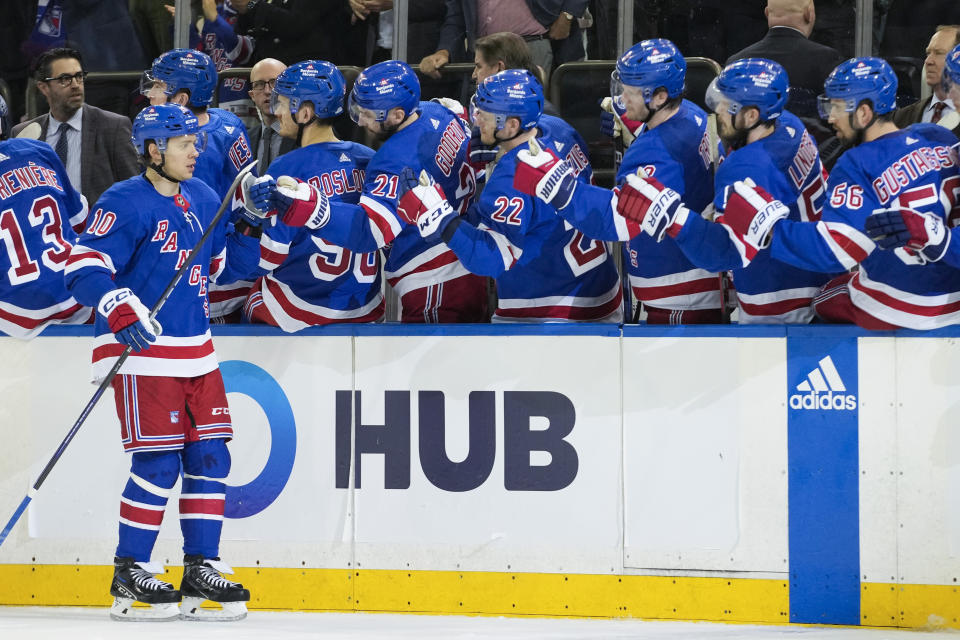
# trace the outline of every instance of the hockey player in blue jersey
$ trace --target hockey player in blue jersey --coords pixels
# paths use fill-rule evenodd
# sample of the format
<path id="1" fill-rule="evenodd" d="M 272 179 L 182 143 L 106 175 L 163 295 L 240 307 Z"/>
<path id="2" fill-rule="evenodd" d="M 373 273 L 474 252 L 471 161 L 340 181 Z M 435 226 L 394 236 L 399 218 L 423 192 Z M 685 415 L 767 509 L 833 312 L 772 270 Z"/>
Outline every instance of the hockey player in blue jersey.
<path id="1" fill-rule="evenodd" d="M 127 347 L 134 349 L 112 382 L 124 451 L 131 453 L 131 474 L 121 495 L 119 535 L 111 593 L 116 599 L 110 613 L 115 619 L 236 618 L 244 617 L 250 592 L 220 575 L 230 570 L 218 560 L 225 485 L 231 462 L 226 442 L 233 437 L 229 406 L 210 334 L 207 303 L 209 283 L 239 277 L 255 269 L 259 258 L 259 230 L 243 222 L 227 236 L 219 224 L 198 253 L 194 263 L 178 282 L 153 321 L 147 309 L 158 301 L 165 287 L 212 222 L 221 200 L 204 182 L 192 177 L 204 136 L 195 115 L 179 105 L 149 106 L 133 120 L 133 141 L 146 167 L 145 173 L 116 184 L 102 195 L 87 227 L 70 254 L 64 274 L 67 287 L 80 302 L 96 309 L 93 367 L 94 380 L 101 381 Z M 184 539 L 184 575 L 179 590 L 153 576 L 163 568 L 149 562 L 168 499 L 183 469 L 179 519 Z M 219 611 L 199 610 L 206 599 L 223 604 Z M 149 609 L 132 608 L 133 600 L 152 605 Z"/>
<path id="2" fill-rule="evenodd" d="M 960 221 L 960 208 L 954 208 L 952 217 L 945 220 L 935 213 L 906 208 L 892 208 L 875 212 L 865 220 L 865 231 L 880 249 L 894 250 L 904 248 L 920 254 L 929 262 L 942 261 L 960 269 L 960 240 L 957 225 Z M 942 78 L 943 85 L 948 97 L 956 105 L 960 105 L 960 45 L 957 45 L 946 57 Z M 950 157 L 954 163 L 960 164 L 960 140 L 952 147 Z M 952 190 L 946 193 L 956 201 L 960 199 L 960 192 Z"/>
<path id="3" fill-rule="evenodd" d="M 604 243 L 589 238 L 557 216 L 553 207 L 513 188 L 518 152 L 536 138 L 540 147 L 560 151 L 584 144 L 569 127 L 538 128 L 544 104 L 541 83 L 526 70 L 510 69 L 486 78 L 478 87 L 470 109 L 484 145 L 499 144 L 500 156 L 491 170 L 488 164 L 487 185 L 467 217 L 457 216 L 451 206 L 442 199 L 444 191 L 436 185 L 415 185 L 401 200 L 401 212 L 429 240 L 442 239 L 472 272 L 495 277 L 499 303 L 493 321 L 512 322 L 574 321 L 615 322 L 622 321 L 622 294 L 618 274 Z M 577 180 L 587 183 L 592 171 L 584 153 L 576 165 Z"/>
<path id="4" fill-rule="evenodd" d="M 82 324 L 91 317 L 91 309 L 76 301 L 63 284 L 63 271 L 76 239 L 72 224 L 82 224 L 87 215 L 87 205 L 82 195 L 72 187 L 64 165 L 48 144 L 27 138 L 7 140 L 6 105 L 0 97 L 0 224 L 0 243 L 6 251 L 0 251 L 0 316 L 0 330 L 13 337 L 27 339 L 34 337 L 50 324 Z"/>
<path id="5" fill-rule="evenodd" d="M 749 208 L 740 197 L 730 198 L 734 184 L 750 179 L 777 197 L 786 206 L 779 213 L 797 221 L 818 221 L 825 193 L 825 175 L 816 144 L 797 117 L 784 110 L 789 82 L 781 65 L 764 59 L 744 59 L 727 66 L 707 89 L 707 103 L 717 115 L 720 137 L 730 152 L 717 171 L 713 203 L 720 225 L 710 222 L 681 204 L 681 198 L 674 190 L 664 187 L 655 177 L 629 176 L 619 195 L 618 210 L 656 238 L 671 237 L 694 264 L 711 271 L 732 270 L 737 293 L 740 323 L 808 323 L 815 317 L 811 302 L 830 275 L 781 260 L 763 245 L 747 243 L 730 230 L 732 220 Z"/>
<path id="6" fill-rule="evenodd" d="M 207 141 L 205 149 L 198 159 L 194 176 L 207 184 L 222 199 L 238 173 L 246 166 L 255 162 L 245 127 L 236 115 L 222 109 L 209 107 L 217 84 L 217 74 L 215 64 L 207 54 L 189 49 L 176 49 L 160 55 L 153 63 L 150 71 L 145 73 L 141 85 L 142 91 L 154 105 L 170 102 L 183 105 L 196 115 Z M 211 319 L 215 322 L 238 321 L 242 304 L 253 282 L 239 281 L 229 285 L 216 286 L 210 291 Z M 236 213 L 224 217 L 222 224 L 227 226 L 239 220 Z"/>
<path id="7" fill-rule="evenodd" d="M 301 196 L 270 181 L 260 181 L 251 192 L 261 210 L 277 210 L 285 220 L 308 224 L 327 242 L 363 255 L 389 246 L 385 269 L 386 277 L 400 298 L 402 322 L 481 322 L 486 321 L 487 295 L 485 279 L 470 273 L 440 239 L 426 240 L 397 213 L 401 174 L 406 167 L 418 174 L 423 169 L 445 190 L 455 211 L 465 212 L 475 191 L 475 176 L 466 158 L 470 136 L 469 125 L 446 107 L 436 102 L 420 102 L 420 84 L 413 70 L 404 62 L 392 60 L 369 66 L 355 81 L 348 100 L 351 118 L 384 141 L 368 164 L 359 205 L 330 201 L 316 188 L 304 190 Z"/>
<path id="8" fill-rule="evenodd" d="M 330 244 L 311 229 L 278 223 L 265 229 L 261 242 L 261 268 L 267 273 L 257 283 L 248 297 L 244 310 L 246 319 L 278 326 L 289 333 L 309 326 L 341 322 L 370 322 L 382 319 L 384 308 L 381 281 L 379 252 L 358 253 Z M 362 187 L 364 172 L 374 151 L 363 145 L 339 140 L 332 129 L 333 119 L 344 111 L 345 81 L 340 71 L 327 61 L 303 61 L 286 68 L 277 79 L 272 95 L 273 111 L 281 126 L 280 135 L 299 141 L 299 147 L 276 159 L 268 169 L 280 176 L 290 176 L 323 192 L 328 201 L 358 204 Z"/>
<path id="9" fill-rule="evenodd" d="M 686 61 L 670 40 L 656 39 L 638 43 L 625 52 L 618 61 L 611 80 L 611 95 L 617 104 L 623 105 L 625 117 L 644 125 L 624 155 L 617 177 L 618 187 L 612 195 L 609 190 L 567 179 L 575 188 L 570 196 L 560 189 L 548 203 L 565 200 L 565 206 L 557 208 L 557 213 L 592 239 L 629 241 L 624 255 L 632 290 L 638 304 L 642 302 L 650 324 L 722 323 L 721 281 L 718 275 L 696 267 L 670 238 L 658 242 L 616 213 L 617 195 L 628 175 L 640 169 L 682 195 L 688 204 L 699 211 L 707 208 L 713 196 L 713 172 L 706 112 L 683 98 Z M 520 150 L 516 185 L 531 195 L 536 195 L 536 186 L 548 169 L 541 158 L 532 158 L 526 150 Z M 525 162 L 537 163 L 536 169 Z"/>
<path id="10" fill-rule="evenodd" d="M 886 60 L 870 57 L 850 59 L 837 67 L 826 80 L 820 101 L 821 115 L 829 120 L 841 140 L 852 147 L 839 158 L 830 177 L 822 221 L 814 223 L 780 219 L 775 210 L 780 206 L 770 195 L 738 185 L 753 215 L 744 216 L 738 232 L 749 243 L 766 237 L 775 258 L 807 268 L 827 272 L 850 271 L 827 284 L 815 301 L 817 315 L 826 322 L 854 323 L 867 329 L 932 329 L 960 322 L 960 271 L 943 259 L 936 245 L 879 250 L 868 234 L 866 222 L 874 212 L 892 209 L 909 210 L 925 218 L 936 217 L 929 229 L 933 236 L 960 219 L 960 171 L 951 148 L 958 140 L 948 129 L 922 122 L 901 130 L 892 122 L 898 78 Z"/>

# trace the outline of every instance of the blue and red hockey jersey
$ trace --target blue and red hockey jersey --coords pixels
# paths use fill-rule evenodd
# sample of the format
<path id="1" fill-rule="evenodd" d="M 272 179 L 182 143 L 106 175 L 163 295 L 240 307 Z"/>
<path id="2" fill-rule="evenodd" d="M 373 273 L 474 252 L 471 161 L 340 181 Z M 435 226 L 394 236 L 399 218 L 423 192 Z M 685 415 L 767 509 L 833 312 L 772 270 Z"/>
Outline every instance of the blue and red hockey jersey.
<path id="1" fill-rule="evenodd" d="M 775 258 L 767 247 L 746 265 L 724 227 L 691 214 L 674 239 L 692 262 L 709 271 L 732 270 L 738 299 L 740 323 L 809 323 L 814 317 L 812 299 L 831 277 L 824 273 L 798 267 Z M 776 121 L 774 131 L 769 135 L 732 152 L 718 168 L 715 183 L 714 207 L 718 214 L 723 212 L 728 193 L 735 181 L 751 179 L 790 208 L 789 220 L 814 221 L 819 220 L 825 192 L 825 174 L 816 144 L 797 117 L 785 110 Z"/>
<path id="2" fill-rule="evenodd" d="M 876 250 L 875 245 L 863 232 L 865 218 L 878 208 L 904 207 L 944 216 L 948 228 L 960 224 L 960 170 L 949 151 L 956 139 L 951 132 L 937 125 L 916 124 L 853 148 L 843 154 L 833 169 L 828 186 L 828 195 L 822 218 L 817 224 L 801 224 L 785 220 L 776 224 L 771 250 L 777 259 L 809 269 L 828 271 L 858 270 L 848 285 L 851 302 L 859 309 L 889 324 L 920 330 L 932 329 L 960 322 L 960 272 L 947 261 L 928 263 L 921 256 L 902 248 L 894 251 Z"/>
<path id="3" fill-rule="evenodd" d="M 587 237 L 557 215 L 554 207 L 514 189 L 513 180 L 521 145 L 503 154 L 493 166 L 487 165 L 487 183 L 465 220 L 459 225 L 448 243 L 466 267 L 475 273 L 496 277 L 498 305 L 492 321 L 509 322 L 532 322 L 555 321 L 618 322 L 622 320 L 622 292 L 616 268 L 604 243 Z M 540 145 L 561 157 L 576 156 L 573 166 L 580 181 L 586 186 L 593 176 L 582 138 L 562 120 L 551 118 L 538 125 Z"/>
<path id="4" fill-rule="evenodd" d="M 64 272 L 67 287 L 79 301 L 95 308 L 104 294 L 116 288 L 129 287 L 147 308 L 153 307 L 177 270 L 198 242 L 219 208 L 220 198 L 203 182 L 194 178 L 180 183 L 180 194 L 171 198 L 160 194 L 144 176 L 140 175 L 115 184 L 101 196 L 85 231 L 78 239 Z M 211 282 L 228 282 L 249 276 L 256 270 L 260 255 L 258 239 L 233 233 L 226 235 L 223 225 L 218 225 L 156 316 L 164 331 L 149 349 L 131 353 L 119 371 L 125 374 L 193 377 L 215 370 L 217 362 L 209 330 L 208 288 Z M 93 355 L 94 380 L 102 379 L 125 348 L 114 336 L 103 317 L 97 314 Z"/>
<path id="5" fill-rule="evenodd" d="M 210 120 L 200 128 L 206 138 L 206 147 L 197 159 L 194 176 L 208 185 L 221 199 L 225 198 L 230 187 L 239 172 L 246 166 L 255 162 L 245 127 L 238 117 L 227 111 L 213 108 L 206 110 Z M 212 285 L 210 295 L 211 317 L 225 316 L 241 307 L 253 283 L 243 280 L 228 284 Z M 229 226 L 237 219 L 235 214 L 228 212 L 221 221 L 225 232 L 229 230 Z"/>
<path id="6" fill-rule="evenodd" d="M 470 138 L 469 125 L 443 105 L 435 102 L 420 102 L 418 119 L 395 133 L 378 149 L 368 166 L 359 206 L 332 203 L 331 221 L 318 232 L 329 243 L 360 253 L 369 253 L 390 245 L 384 274 L 399 296 L 411 291 L 464 276 L 469 273 L 449 248 L 442 242 L 427 243 L 414 226 L 408 224 L 396 213 L 399 197 L 399 175 L 408 166 L 417 175 L 425 169 L 442 188 L 454 209 L 462 214 L 468 207 L 475 190 L 474 171 L 467 161 L 467 149 Z"/>
<path id="7" fill-rule="evenodd" d="M 218 73 L 249 61 L 255 44 L 252 37 L 238 34 L 234 28 L 238 20 L 238 15 L 228 2 L 220 2 L 217 8 L 218 15 L 216 20 L 211 21 L 202 16 L 197 24 L 203 23 L 199 32 L 196 24 L 191 25 L 190 47 L 204 52 L 212 59 Z M 248 95 L 249 83 L 244 77 L 219 79 L 218 104 L 219 108 L 230 112 L 239 117 L 248 128 L 259 123 L 256 107 Z"/>
<path id="8" fill-rule="evenodd" d="M 679 310 L 720 309 L 720 282 L 717 274 L 698 267 L 687 258 L 669 235 L 659 243 L 616 213 L 616 199 L 607 189 L 579 187 L 570 204 L 558 213 L 590 237 L 602 240 L 630 241 L 624 248 L 631 288 L 636 299 L 654 307 Z M 622 185 L 627 176 L 642 168 L 644 172 L 680 194 L 688 207 L 697 211 L 705 210 L 713 198 L 713 173 L 707 126 L 707 114 L 694 104 L 684 99 L 675 115 L 652 129 L 644 127 L 625 154 L 617 176 L 618 185 Z"/>
<path id="9" fill-rule="evenodd" d="M 267 274 L 259 283 L 259 289 L 248 302 L 248 316 L 256 304 L 263 304 L 284 331 L 294 332 L 309 326 L 340 322 L 372 322 L 382 318 L 384 309 L 381 281 L 379 251 L 359 253 L 327 243 L 318 233 L 305 227 L 294 228 L 279 222 L 265 230 L 261 242 L 260 268 Z M 309 183 L 322 192 L 333 202 L 358 204 L 363 187 L 365 170 L 374 152 L 366 146 L 351 142 L 324 142 L 296 149 L 276 159 L 269 168 L 272 173 L 292 176 Z"/>
<path id="10" fill-rule="evenodd" d="M 26 138 L 0 141 L 0 242 L 5 250 L 0 253 L 0 329 L 8 335 L 23 339 L 31 339 L 50 323 L 82 323 L 90 317 L 91 310 L 76 301 L 63 284 L 63 272 L 76 239 L 71 223 L 81 225 L 86 218 L 87 206 L 81 195 L 74 190 L 59 158 L 48 144 Z"/>

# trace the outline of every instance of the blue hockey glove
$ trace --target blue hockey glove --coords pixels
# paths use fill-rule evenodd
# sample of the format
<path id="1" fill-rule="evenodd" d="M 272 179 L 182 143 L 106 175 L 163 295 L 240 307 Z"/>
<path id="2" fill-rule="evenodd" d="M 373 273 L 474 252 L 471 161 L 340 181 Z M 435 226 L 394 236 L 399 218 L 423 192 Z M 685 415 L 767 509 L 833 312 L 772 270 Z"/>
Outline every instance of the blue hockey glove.
<path id="1" fill-rule="evenodd" d="M 397 211 L 401 218 L 407 222 L 415 225 L 423 238 L 430 242 L 442 240 L 443 231 L 458 217 L 447 200 L 442 188 L 427 172 L 422 170 L 418 180 L 410 168 L 406 166 L 400 174 L 400 196 Z"/>
<path id="2" fill-rule="evenodd" d="M 868 236 L 882 249 L 888 250 L 903 247 L 909 251 L 920 255 L 927 261 L 934 262 L 940 260 L 946 252 L 951 236 L 947 230 L 942 218 L 932 213 L 921 212 L 905 208 L 875 210 L 865 221 L 865 230 Z"/>
<path id="3" fill-rule="evenodd" d="M 149 319 L 149 311 L 129 288 L 121 288 L 109 292 L 102 297 L 97 308 L 98 313 L 106 319 L 109 327 L 118 342 L 131 347 L 138 352 L 148 348 L 162 332 L 162 328 L 158 321 Z"/>
<path id="4" fill-rule="evenodd" d="M 557 209 L 562 209 L 570 203 L 577 184 L 574 168 L 567 162 L 558 158 L 550 149 L 542 149 L 536 139 L 531 139 L 527 149 L 523 149 L 519 152 L 513 184 L 514 188 L 523 193 L 534 196 Z"/>
<path id="5" fill-rule="evenodd" d="M 264 224 L 268 222 L 269 218 L 276 214 L 276 210 L 263 210 L 256 207 L 251 189 L 257 182 L 258 178 L 251 173 L 247 173 L 243 178 L 239 186 L 235 195 L 235 202 L 237 199 L 242 206 L 235 209 L 247 226 L 257 230 L 261 229 Z"/>

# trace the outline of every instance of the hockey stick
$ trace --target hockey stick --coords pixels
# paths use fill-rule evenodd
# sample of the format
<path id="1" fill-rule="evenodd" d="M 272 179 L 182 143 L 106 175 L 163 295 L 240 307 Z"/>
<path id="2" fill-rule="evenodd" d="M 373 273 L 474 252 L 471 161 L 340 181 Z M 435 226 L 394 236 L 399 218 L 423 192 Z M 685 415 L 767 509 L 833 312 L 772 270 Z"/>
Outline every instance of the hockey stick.
<path id="1" fill-rule="evenodd" d="M 99 386 L 40 474 L 3 529 L 0 533 L 0 546 L 4 542 L 47 477 L 83 424 L 132 351 L 132 346 L 127 346 L 117 360 Z M 253 163 L 246 167 L 236 176 L 212 221 L 179 269 L 177 271 L 158 300 L 149 312 L 149 320 L 153 320 L 172 292 L 185 272 L 191 265 L 198 253 L 220 221 L 243 178 L 257 166 Z"/>

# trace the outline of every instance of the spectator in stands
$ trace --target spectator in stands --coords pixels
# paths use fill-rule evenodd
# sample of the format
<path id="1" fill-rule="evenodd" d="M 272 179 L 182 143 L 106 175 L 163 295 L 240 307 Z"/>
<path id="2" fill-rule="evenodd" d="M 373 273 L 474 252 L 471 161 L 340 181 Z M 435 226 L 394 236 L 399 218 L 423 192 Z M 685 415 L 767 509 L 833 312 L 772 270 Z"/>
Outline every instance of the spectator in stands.
<path id="1" fill-rule="evenodd" d="M 519 35 L 509 32 L 500 32 L 481 37 L 475 42 L 474 70 L 471 76 L 478 87 L 486 78 L 506 69 L 524 69 L 528 71 L 544 84 L 544 71 L 534 64 L 526 41 Z M 559 113 L 553 104 L 545 99 L 544 106 L 544 113 L 559 117 Z"/>
<path id="2" fill-rule="evenodd" d="M 174 5 L 174 0 L 129 0 L 129 12 L 144 52 L 148 60 L 151 60 L 173 47 L 173 40 L 172 17 L 166 7 Z M 137 69 L 142 67 L 132 64 L 129 68 Z"/>
<path id="3" fill-rule="evenodd" d="M 954 104 L 945 91 L 941 82 L 946 56 L 956 45 L 960 44 L 960 25 L 939 25 L 928 43 L 924 65 L 925 81 L 933 93 L 926 99 L 896 110 L 893 117 L 894 123 L 902 128 L 918 122 L 929 122 L 938 123 L 942 120 L 948 124 L 954 119 L 950 114 L 957 114 L 958 105 Z M 951 129 L 960 138 L 960 122 L 954 122 Z"/>
<path id="4" fill-rule="evenodd" d="M 78 185 L 91 207 L 105 190 L 115 182 L 127 179 L 137 174 L 139 169 L 136 151 L 131 142 L 131 123 L 128 118 L 84 103 L 84 83 L 85 75 L 81 54 L 74 49 L 56 48 L 42 54 L 37 63 L 36 80 L 38 89 L 46 98 L 50 108 L 48 113 L 13 128 L 14 137 L 32 122 L 40 125 L 39 138 L 53 147 L 65 166 L 72 185 Z"/>
<path id="5" fill-rule="evenodd" d="M 258 175 L 263 176 L 274 159 L 296 147 L 296 140 L 285 138 L 280 135 L 280 124 L 276 116 L 272 114 L 270 106 L 272 94 L 276 80 L 287 67 L 281 61 L 268 57 L 256 63 L 250 70 L 250 97 L 256 106 L 259 115 L 260 125 L 249 129 L 250 144 L 256 155 Z"/>
<path id="6" fill-rule="evenodd" d="M 369 65 L 394 58 L 392 50 L 393 44 L 393 0 L 348 0 L 356 21 L 365 21 L 368 26 L 365 64 Z M 412 0 L 408 5 L 408 13 L 407 50 L 403 59 L 410 60 L 419 60 L 435 51 L 446 12 L 445 0 Z"/>
<path id="7" fill-rule="evenodd" d="M 420 63 L 420 72 L 435 78 L 441 77 L 438 70 L 451 61 L 463 59 L 463 40 L 467 41 L 467 56 L 473 56 L 476 38 L 494 33 L 509 31 L 521 36 L 527 41 L 533 61 L 549 75 L 553 65 L 554 56 L 553 41 L 570 40 L 569 47 L 574 48 L 579 46 L 580 54 L 575 56 L 563 47 L 563 62 L 583 58 L 582 45 L 579 36 L 579 27 L 574 25 L 575 20 L 584 14 L 589 0 L 526 0 L 522 2 L 514 0 L 447 0 L 447 13 L 436 52 L 423 58 Z"/>
<path id="8" fill-rule="evenodd" d="M 768 0 L 765 12 L 769 29 L 763 39 L 734 54 L 726 62 L 726 66 L 737 60 L 748 58 L 762 58 L 776 61 L 786 70 L 790 83 L 790 100 L 787 107 L 795 115 L 806 118 L 817 118 L 817 97 L 822 92 L 825 79 L 842 60 L 841 54 L 836 49 L 808 40 L 817 19 L 813 0 Z"/>
<path id="9" fill-rule="evenodd" d="M 307 59 L 324 59 L 339 65 L 360 63 L 364 56 L 365 26 L 350 22 L 353 15 L 348 2 L 321 2 L 317 0 L 227 0 L 239 15 L 236 28 L 238 33 L 252 36 L 256 42 L 253 59 L 257 61 L 267 58 L 274 58 L 289 64 Z"/>

